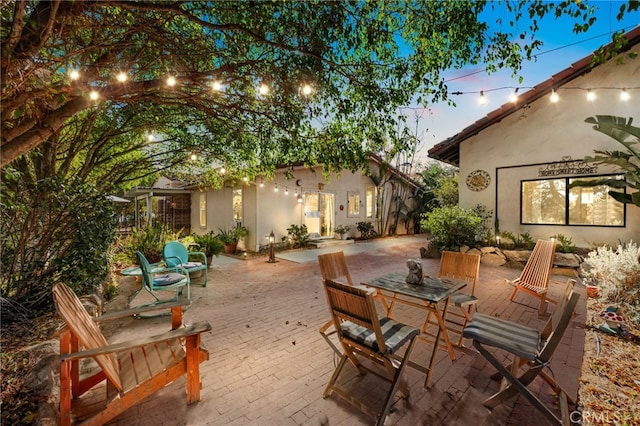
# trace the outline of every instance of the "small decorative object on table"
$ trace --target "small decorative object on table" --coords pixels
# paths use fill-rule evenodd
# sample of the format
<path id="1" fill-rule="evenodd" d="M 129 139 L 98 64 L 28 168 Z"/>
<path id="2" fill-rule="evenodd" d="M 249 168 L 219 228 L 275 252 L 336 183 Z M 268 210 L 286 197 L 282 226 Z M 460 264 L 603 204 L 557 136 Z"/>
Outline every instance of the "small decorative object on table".
<path id="1" fill-rule="evenodd" d="M 419 285 L 423 284 L 424 280 L 422 266 L 420 260 L 416 259 L 409 259 L 406 264 L 409 269 L 409 273 L 405 281 L 409 284 Z"/>

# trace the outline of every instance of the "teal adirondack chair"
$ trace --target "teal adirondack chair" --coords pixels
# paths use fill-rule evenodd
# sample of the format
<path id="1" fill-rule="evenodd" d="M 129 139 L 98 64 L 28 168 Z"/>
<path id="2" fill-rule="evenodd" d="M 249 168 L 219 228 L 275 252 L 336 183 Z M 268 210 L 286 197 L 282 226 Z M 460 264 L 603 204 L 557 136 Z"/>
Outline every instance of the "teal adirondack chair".
<path id="1" fill-rule="evenodd" d="M 172 241 L 165 244 L 163 248 L 163 260 L 169 268 L 179 266 L 185 269 L 190 276 L 195 272 L 202 271 L 203 279 L 196 283 L 203 286 L 207 286 L 207 261 L 205 253 L 201 252 L 189 252 L 187 248 L 181 243 L 178 241 Z M 198 261 L 189 261 L 190 255 L 194 260 L 194 258 Z"/>
<path id="2" fill-rule="evenodd" d="M 138 291 L 145 290 L 154 297 L 156 301 L 147 305 L 153 305 L 157 303 L 162 303 L 177 300 L 179 294 L 181 294 L 185 286 L 187 290 L 187 299 L 190 300 L 190 280 L 187 270 L 180 266 L 168 268 L 163 268 L 159 270 L 152 268 L 145 256 L 140 252 L 136 252 L 136 254 L 142 274 L 142 288 Z M 168 290 L 175 290 L 175 296 L 169 300 L 159 298 L 156 293 L 159 291 L 166 291 Z"/>

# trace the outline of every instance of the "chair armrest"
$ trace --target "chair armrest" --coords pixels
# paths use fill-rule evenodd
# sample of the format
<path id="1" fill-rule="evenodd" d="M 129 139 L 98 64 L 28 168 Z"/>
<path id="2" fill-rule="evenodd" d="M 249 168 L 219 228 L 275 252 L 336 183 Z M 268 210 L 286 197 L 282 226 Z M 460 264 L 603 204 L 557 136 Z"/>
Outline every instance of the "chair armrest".
<path id="1" fill-rule="evenodd" d="M 191 304 L 191 301 L 186 299 L 181 299 L 181 300 L 153 305 L 127 309 L 105 314 L 97 317 L 93 317 L 94 322 L 98 323 L 115 319 L 121 318 L 138 314 L 157 310 L 170 309 L 175 307 L 188 306 Z"/>
<path id="2" fill-rule="evenodd" d="M 72 360 L 78 360 L 84 358 L 118 352 L 160 342 L 185 338 L 190 336 L 197 335 L 212 329 L 211 325 L 207 321 L 203 321 L 158 335 L 109 345 L 103 347 L 67 354 L 60 357 L 61 362 Z"/>
<path id="3" fill-rule="evenodd" d="M 193 255 L 197 257 L 202 257 L 204 266 L 205 265 L 207 265 L 207 258 L 204 252 L 195 251 L 193 252 L 189 252 L 189 256 Z"/>

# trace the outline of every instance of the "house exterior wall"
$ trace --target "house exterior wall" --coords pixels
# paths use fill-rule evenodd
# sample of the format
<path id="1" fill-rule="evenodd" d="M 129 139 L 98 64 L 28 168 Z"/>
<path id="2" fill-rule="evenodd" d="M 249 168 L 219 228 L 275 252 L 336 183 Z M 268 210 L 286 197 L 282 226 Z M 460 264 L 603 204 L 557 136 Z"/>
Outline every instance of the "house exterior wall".
<path id="1" fill-rule="evenodd" d="M 622 66 L 612 60 L 595 68 L 590 72 L 569 82 L 557 90 L 560 97 L 559 103 L 550 103 L 548 95 L 466 140 L 460 144 L 460 205 L 466 209 L 481 204 L 493 211 L 493 218 L 500 231 L 509 231 L 515 234 L 529 232 L 534 239 L 561 234 L 571 238 L 575 245 L 584 247 L 601 243 L 617 244 L 619 241 L 640 240 L 640 208 L 632 205 L 626 205 L 626 227 L 544 225 L 521 224 L 520 214 L 521 202 L 521 181 L 540 179 L 541 169 L 561 166 L 569 160 L 581 160 L 588 155 L 594 155 L 594 150 L 619 150 L 623 147 L 610 137 L 594 130 L 591 124 L 585 123 L 586 118 L 598 115 L 608 115 L 634 118 L 634 126 L 640 119 L 640 90 L 631 91 L 631 100 L 624 102 L 619 100 L 619 90 L 606 90 L 596 91 L 598 98 L 593 102 L 586 101 L 586 89 L 593 87 L 637 87 L 640 80 L 640 60 L 631 60 L 627 58 Z M 490 185 L 485 190 L 473 191 L 464 183 L 470 173 L 477 170 L 489 172 Z M 558 174 L 557 177 L 569 176 L 574 177 L 605 174 L 615 170 L 599 165 L 596 173 Z M 630 52 L 640 53 L 640 46 L 635 46 Z"/>
<path id="2" fill-rule="evenodd" d="M 287 229 L 292 225 L 302 226 L 305 222 L 304 203 L 298 203 L 297 194 L 315 194 L 320 193 L 333 194 L 334 198 L 332 226 L 349 225 L 351 228 L 346 237 L 357 237 L 356 222 L 371 221 L 376 225 L 375 218 L 366 218 L 365 199 L 367 187 L 374 187 L 373 180 L 360 172 L 344 171 L 340 173 L 332 173 L 326 180 L 319 166 L 311 170 L 301 167 L 293 170 L 288 178 L 283 171 L 277 172 L 272 180 L 263 182 L 264 186 L 260 187 L 261 179 L 243 186 L 243 217 L 242 224 L 247 227 L 249 234 L 238 248 L 256 252 L 267 243 L 265 238 L 273 231 L 276 241 L 280 241 L 287 236 Z M 192 232 L 201 235 L 209 232 L 218 233 L 218 228 L 231 226 L 234 222 L 232 205 L 233 187 L 206 191 L 207 203 L 207 226 L 203 228 L 199 226 L 199 191 L 192 192 Z M 358 193 L 360 197 L 359 215 L 348 216 L 348 193 Z M 375 170 L 378 165 L 372 162 L 371 167 Z M 274 191 L 276 183 L 279 191 Z M 332 234 L 325 238 L 333 238 Z"/>

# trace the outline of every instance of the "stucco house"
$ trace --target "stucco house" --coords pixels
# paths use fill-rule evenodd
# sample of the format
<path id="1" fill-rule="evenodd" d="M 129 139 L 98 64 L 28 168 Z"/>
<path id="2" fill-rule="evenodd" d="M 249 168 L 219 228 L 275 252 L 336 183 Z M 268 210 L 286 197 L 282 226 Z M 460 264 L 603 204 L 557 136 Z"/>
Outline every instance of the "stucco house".
<path id="1" fill-rule="evenodd" d="M 216 189 L 203 189 L 185 182 L 162 178 L 151 187 L 133 189 L 125 195 L 134 199 L 138 226 L 157 219 L 176 229 L 182 229 L 186 232 L 201 235 L 241 225 L 248 229 L 248 235 L 239 243 L 238 250 L 259 251 L 260 247 L 267 245 L 266 237 L 273 232 L 277 242 L 287 237 L 287 227 L 306 225 L 309 233 L 319 240 L 335 238 L 335 227 L 340 226 L 349 226 L 350 230 L 344 237 L 359 237 L 356 227 L 357 222 L 371 222 L 374 230 L 383 235 L 411 233 L 414 224 L 401 219 L 396 222 L 393 213 L 399 210 L 396 206 L 398 202 L 408 209 L 415 208 L 415 194 L 421 187 L 401 171 L 384 163 L 377 155 L 371 155 L 369 167 L 373 176 L 379 177 L 377 185 L 364 171 L 332 173 L 326 179 L 320 166 L 309 169 L 302 166 L 284 167 L 276 171 L 275 176 L 269 180 L 259 178 L 254 181 L 242 181 Z M 399 217 L 404 218 L 405 210 Z"/>
<path id="2" fill-rule="evenodd" d="M 196 234 L 216 233 L 219 228 L 227 228 L 241 224 L 250 231 L 239 248 L 255 252 L 267 244 L 266 237 L 273 231 L 277 242 L 288 236 L 287 229 L 292 225 L 306 225 L 309 233 L 317 239 L 335 239 L 335 229 L 338 225 L 351 227 L 345 237 L 357 237 L 356 224 L 360 222 L 371 222 L 378 233 L 405 233 L 403 224 L 398 224 L 395 230 L 393 221 L 383 224 L 381 220 L 382 211 L 389 211 L 389 204 L 396 195 L 411 207 L 414 200 L 413 194 L 420 187 L 407 176 L 395 168 L 384 164 L 379 157 L 372 155 L 369 166 L 374 176 L 380 176 L 381 164 L 385 183 L 379 188 L 371 178 L 361 171 L 356 172 L 346 171 L 331 174 L 325 179 L 320 165 L 311 169 L 301 166 L 288 167 L 277 170 L 274 178 L 268 181 L 261 178 L 237 186 L 206 190 L 192 189 L 192 200 L 191 231 Z M 385 224 L 388 230 L 382 230 Z"/>
<path id="3" fill-rule="evenodd" d="M 529 233 L 534 239 L 562 235 L 581 247 L 604 243 L 612 244 L 640 239 L 640 208 L 619 203 L 607 194 L 608 186 L 569 188 L 574 180 L 620 175 L 619 169 L 583 162 L 585 156 L 594 156 L 594 150 L 622 150 L 622 146 L 613 139 L 595 130 L 584 119 L 605 115 L 633 118 L 636 124 L 640 119 L 640 26 L 625 35 L 629 42 L 621 53 L 602 64 L 591 67 L 591 54 L 520 95 L 516 102 L 505 104 L 428 151 L 430 157 L 459 167 L 460 179 L 459 199 L 461 207 L 468 208 L 481 204 L 492 210 L 496 232 L 508 231 L 517 234 Z M 552 102 L 552 96 L 558 96 L 557 102 Z"/>

